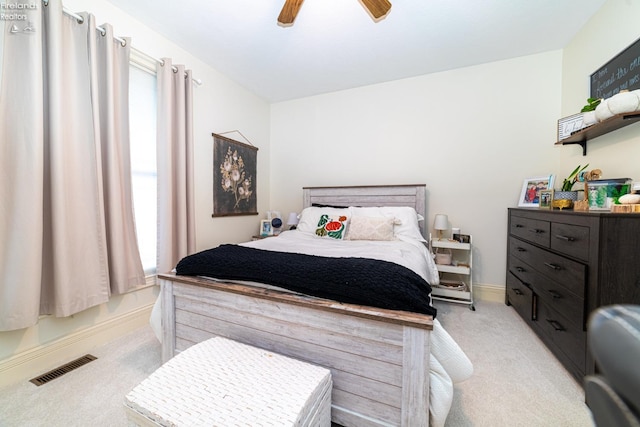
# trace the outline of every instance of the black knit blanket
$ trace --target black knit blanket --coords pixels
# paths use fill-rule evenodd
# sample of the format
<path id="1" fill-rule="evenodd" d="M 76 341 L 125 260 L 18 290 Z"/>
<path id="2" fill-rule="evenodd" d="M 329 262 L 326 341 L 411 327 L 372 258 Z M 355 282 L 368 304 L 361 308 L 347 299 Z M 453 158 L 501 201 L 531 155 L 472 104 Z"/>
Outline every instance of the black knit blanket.
<path id="1" fill-rule="evenodd" d="M 421 276 L 406 267 L 390 262 L 364 258 L 341 258 L 314 256 L 305 254 L 270 251 L 229 244 L 218 246 L 183 258 L 176 267 L 177 275 L 205 276 L 222 280 L 237 280 L 258 282 L 280 287 L 300 293 L 341 302 L 394 310 L 400 310 L 426 314 L 436 317 L 436 309 L 431 306 L 431 287 Z"/>

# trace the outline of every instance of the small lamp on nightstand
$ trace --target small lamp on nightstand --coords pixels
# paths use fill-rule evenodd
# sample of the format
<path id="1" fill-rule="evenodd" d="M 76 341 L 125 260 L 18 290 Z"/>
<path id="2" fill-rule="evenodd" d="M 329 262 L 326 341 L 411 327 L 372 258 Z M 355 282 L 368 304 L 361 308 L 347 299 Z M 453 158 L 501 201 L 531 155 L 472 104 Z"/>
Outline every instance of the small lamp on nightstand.
<path id="1" fill-rule="evenodd" d="M 299 223 L 298 214 L 295 212 L 291 212 L 288 217 L 287 224 L 288 225 L 290 226 L 290 230 L 296 229 L 297 227 L 298 221 Z"/>
<path id="2" fill-rule="evenodd" d="M 435 216 L 434 225 L 434 229 L 438 231 L 438 240 L 442 240 L 442 233 L 443 231 L 448 229 L 448 216 L 444 214 L 436 214 Z"/>

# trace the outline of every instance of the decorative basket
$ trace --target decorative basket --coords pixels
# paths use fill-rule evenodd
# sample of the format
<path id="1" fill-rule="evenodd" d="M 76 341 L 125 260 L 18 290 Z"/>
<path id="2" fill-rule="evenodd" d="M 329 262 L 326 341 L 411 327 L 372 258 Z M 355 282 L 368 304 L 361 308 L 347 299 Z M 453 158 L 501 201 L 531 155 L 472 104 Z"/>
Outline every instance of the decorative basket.
<path id="1" fill-rule="evenodd" d="M 445 265 L 450 265 L 452 261 L 452 251 L 449 249 L 446 250 L 449 251 L 445 253 L 441 253 L 438 251 L 442 248 L 436 248 L 435 256 L 435 260 L 436 264 Z"/>

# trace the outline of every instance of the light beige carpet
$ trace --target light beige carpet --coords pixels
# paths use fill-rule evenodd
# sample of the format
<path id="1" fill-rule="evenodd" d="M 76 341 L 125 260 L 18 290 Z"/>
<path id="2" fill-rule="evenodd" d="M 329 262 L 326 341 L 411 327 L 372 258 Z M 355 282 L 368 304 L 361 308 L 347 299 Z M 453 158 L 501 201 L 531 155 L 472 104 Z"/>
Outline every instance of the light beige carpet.
<path id="1" fill-rule="evenodd" d="M 454 401 L 446 425 L 451 427 L 462 426 L 558 427 L 563 426 L 589 427 L 594 425 L 589 411 L 584 402 L 584 393 L 582 387 L 564 368 L 517 314 L 513 308 L 497 302 L 476 302 L 476 311 L 469 310 L 467 306 L 435 301 L 440 321 L 465 352 L 474 365 L 474 374 L 470 379 L 455 386 Z"/>
<path id="2" fill-rule="evenodd" d="M 580 385 L 569 375 L 516 314 L 513 309 L 502 303 L 477 302 L 475 312 L 470 311 L 467 306 L 437 302 L 440 321 L 465 351 L 474 364 L 475 374 L 468 380 L 456 386 L 453 406 L 447 421 L 447 427 L 478 426 L 546 426 L 593 427 Z M 0 427 L 70 426 L 127 426 L 126 419 L 122 404 L 124 395 L 160 365 L 160 346 L 148 326 L 91 351 L 98 359 L 38 388 L 27 381 L 0 389 Z M 82 355 L 72 355 L 71 360 Z"/>
<path id="3" fill-rule="evenodd" d="M 91 352 L 97 359 L 39 387 L 31 384 L 28 380 L 0 390 L 0 427 L 69 426 L 126 426 L 127 422 L 123 407 L 123 397 L 136 385 L 161 365 L 160 345 L 150 327 L 145 327 L 98 348 Z M 83 355 L 72 355 L 70 361 Z"/>

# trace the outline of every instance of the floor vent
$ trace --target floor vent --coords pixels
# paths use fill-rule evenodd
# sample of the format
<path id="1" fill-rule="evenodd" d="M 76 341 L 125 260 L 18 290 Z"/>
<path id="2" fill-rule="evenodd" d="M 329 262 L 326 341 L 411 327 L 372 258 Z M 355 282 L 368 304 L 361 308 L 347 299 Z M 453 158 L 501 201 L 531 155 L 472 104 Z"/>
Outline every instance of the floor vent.
<path id="1" fill-rule="evenodd" d="M 88 354 L 77 359 L 59 367 L 52 370 L 38 377 L 32 379 L 29 381 L 37 386 L 42 385 L 55 379 L 96 359 L 98 358 L 94 356 Z"/>

